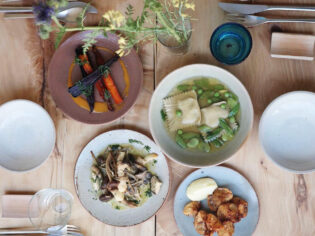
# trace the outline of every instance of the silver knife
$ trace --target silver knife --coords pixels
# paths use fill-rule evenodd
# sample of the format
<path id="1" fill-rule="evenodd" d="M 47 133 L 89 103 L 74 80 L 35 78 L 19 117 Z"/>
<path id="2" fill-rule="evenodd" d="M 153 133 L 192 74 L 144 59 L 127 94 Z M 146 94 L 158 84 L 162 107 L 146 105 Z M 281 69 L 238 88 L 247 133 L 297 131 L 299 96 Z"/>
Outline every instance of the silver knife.
<path id="1" fill-rule="evenodd" d="M 251 14 L 260 13 L 260 12 L 276 10 L 289 11 L 298 11 L 315 12 L 315 6 L 282 6 L 270 5 L 250 4 L 244 4 L 230 3 L 226 3 L 220 2 L 219 5 L 223 10 L 230 13 Z"/>

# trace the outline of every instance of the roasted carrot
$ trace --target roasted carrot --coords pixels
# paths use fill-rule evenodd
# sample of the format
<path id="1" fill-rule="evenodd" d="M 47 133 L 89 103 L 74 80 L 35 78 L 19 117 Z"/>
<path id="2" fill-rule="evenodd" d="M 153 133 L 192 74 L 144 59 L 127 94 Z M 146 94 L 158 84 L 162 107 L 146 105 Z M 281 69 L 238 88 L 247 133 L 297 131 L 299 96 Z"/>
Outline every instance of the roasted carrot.
<path id="1" fill-rule="evenodd" d="M 110 95 L 109 91 L 106 88 L 104 82 L 103 83 L 102 79 L 100 79 L 96 81 L 95 86 L 101 98 L 106 102 L 108 110 L 110 111 L 114 111 L 115 110 L 110 99 Z M 96 70 L 97 70 L 96 57 L 94 53 L 94 47 L 96 46 L 93 46 L 93 50 L 89 50 L 88 53 L 88 58 L 90 58 L 90 64 L 91 64 L 93 69 Z"/>
<path id="2" fill-rule="evenodd" d="M 79 63 L 82 75 L 84 77 L 93 72 L 92 66 L 91 66 L 89 62 L 88 57 L 85 53 L 84 55 L 83 52 L 81 45 L 80 47 L 76 48 L 76 55 L 79 60 L 80 63 Z M 95 101 L 94 92 L 94 86 L 90 86 L 85 92 L 85 93 L 90 110 L 90 112 L 93 112 L 94 108 Z"/>
<path id="3" fill-rule="evenodd" d="M 104 75 L 102 79 L 105 85 L 111 96 L 116 104 L 120 104 L 124 101 L 123 100 L 112 78 L 109 73 L 104 74 Z M 100 65 L 104 64 L 105 61 L 100 53 L 95 46 L 92 49 L 94 53 L 96 61 L 97 64 Z"/>
<path id="4" fill-rule="evenodd" d="M 108 73 L 106 78 L 104 74 L 103 80 L 105 84 L 106 87 L 110 93 L 113 99 L 116 104 L 120 104 L 124 101 L 123 100 L 120 95 L 118 90 L 114 83 L 114 82 L 110 74 Z"/>
<path id="5" fill-rule="evenodd" d="M 89 74 L 93 72 L 93 70 L 88 60 L 88 58 L 86 54 L 82 54 L 77 57 L 83 62 L 82 65 L 86 73 Z"/>

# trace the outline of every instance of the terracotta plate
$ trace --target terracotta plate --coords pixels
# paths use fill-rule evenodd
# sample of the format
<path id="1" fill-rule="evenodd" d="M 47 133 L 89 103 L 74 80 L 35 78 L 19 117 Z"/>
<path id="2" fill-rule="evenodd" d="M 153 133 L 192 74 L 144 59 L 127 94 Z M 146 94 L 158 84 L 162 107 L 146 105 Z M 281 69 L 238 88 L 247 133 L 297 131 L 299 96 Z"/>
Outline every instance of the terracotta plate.
<path id="1" fill-rule="evenodd" d="M 74 181 L 77 194 L 82 204 L 89 213 L 102 222 L 116 226 L 132 226 L 143 222 L 154 216 L 164 203 L 168 194 L 170 181 L 169 170 L 166 159 L 160 149 L 153 141 L 143 134 L 129 130 L 114 130 L 102 134 L 96 137 L 87 144 L 79 155 L 75 168 L 74 175 Z M 103 152 L 108 145 L 115 144 L 126 144 L 130 143 L 130 138 L 139 141 L 138 143 L 132 143 L 133 147 L 141 150 L 146 146 L 150 146 L 150 153 L 158 153 L 157 162 L 149 169 L 153 171 L 163 183 L 159 193 L 156 195 L 152 195 L 143 205 L 136 208 L 118 210 L 113 208 L 110 203 L 102 202 L 96 198 L 96 194 L 93 190 L 91 179 L 91 167 L 93 164 L 93 159 L 91 156 L 90 151 L 94 152 L 96 156 Z"/>
<path id="2" fill-rule="evenodd" d="M 96 101 L 94 113 L 90 113 L 87 108 L 87 103 L 83 95 L 75 99 L 68 93 L 67 88 L 82 78 L 79 66 L 74 63 L 75 53 L 75 48 L 83 44 L 82 39 L 84 39 L 89 32 L 81 32 L 74 35 L 68 39 L 58 48 L 53 57 L 50 64 L 48 74 L 48 85 L 53 98 L 56 104 L 65 114 L 78 121 L 91 124 L 98 124 L 111 122 L 123 116 L 134 104 L 141 89 L 143 78 L 143 70 L 141 62 L 134 49 L 130 54 L 120 59 L 111 66 L 111 74 L 115 82 L 118 89 L 124 100 L 123 104 L 116 107 L 114 112 L 107 111 L 106 105 L 98 95 L 97 91 L 95 89 Z M 96 45 L 106 61 L 110 59 L 115 51 L 118 49 L 117 36 L 113 34 L 108 34 L 108 37 L 98 36 Z"/>

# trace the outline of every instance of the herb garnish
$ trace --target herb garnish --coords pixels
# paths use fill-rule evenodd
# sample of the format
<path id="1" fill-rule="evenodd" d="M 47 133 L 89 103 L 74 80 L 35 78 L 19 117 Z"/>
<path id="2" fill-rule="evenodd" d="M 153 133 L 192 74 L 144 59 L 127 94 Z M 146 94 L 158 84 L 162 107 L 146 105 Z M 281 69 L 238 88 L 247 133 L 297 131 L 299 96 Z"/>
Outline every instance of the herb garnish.
<path id="1" fill-rule="evenodd" d="M 119 144 L 112 144 L 114 145 L 110 145 L 111 150 L 118 150 L 120 146 Z"/>
<path id="2" fill-rule="evenodd" d="M 164 110 L 162 108 L 160 112 L 162 120 L 165 121 L 166 121 L 167 117 L 167 116 Z"/>
<path id="3" fill-rule="evenodd" d="M 144 145 L 141 141 L 134 139 L 129 139 L 129 143 L 135 143 L 139 144 Z"/>
<path id="4" fill-rule="evenodd" d="M 151 147 L 147 145 L 145 145 L 144 148 L 147 152 L 150 152 L 151 151 Z"/>
<path id="5" fill-rule="evenodd" d="M 147 197 L 151 197 L 152 196 L 152 192 L 150 188 L 146 190 L 145 194 Z"/>
<path id="6" fill-rule="evenodd" d="M 76 64 L 82 66 L 86 64 L 87 62 L 88 64 L 88 62 L 86 59 L 82 60 L 76 56 L 75 57 L 74 61 L 75 63 Z"/>
<path id="7" fill-rule="evenodd" d="M 126 8 L 126 13 L 124 14 L 116 10 L 110 10 L 102 14 L 102 18 L 97 26 L 86 26 L 84 21 L 87 10 L 90 5 L 88 3 L 77 19 L 75 26 L 63 25 L 57 17 L 57 12 L 67 5 L 70 0 L 47 0 L 41 1 L 33 7 L 33 11 L 36 23 L 39 27 L 39 34 L 42 39 L 48 39 L 51 32 L 57 32 L 57 38 L 55 46 L 58 46 L 66 32 L 89 31 L 83 40 L 83 44 L 84 53 L 97 41 L 97 37 L 101 35 L 105 37 L 108 32 L 115 33 L 119 36 L 118 44 L 120 48 L 115 52 L 121 56 L 129 53 L 136 44 L 147 41 L 155 41 L 158 34 L 164 34 L 175 39 L 180 46 L 188 41 L 191 31 L 185 26 L 185 22 L 191 18 L 187 11 L 190 10 L 195 11 L 195 4 L 190 0 L 167 0 L 163 1 L 155 0 L 144 0 L 144 6 L 139 16 L 134 16 L 134 8 L 130 5 Z M 156 25 L 156 19 L 160 23 Z M 53 26 L 52 22 L 56 23 Z"/>

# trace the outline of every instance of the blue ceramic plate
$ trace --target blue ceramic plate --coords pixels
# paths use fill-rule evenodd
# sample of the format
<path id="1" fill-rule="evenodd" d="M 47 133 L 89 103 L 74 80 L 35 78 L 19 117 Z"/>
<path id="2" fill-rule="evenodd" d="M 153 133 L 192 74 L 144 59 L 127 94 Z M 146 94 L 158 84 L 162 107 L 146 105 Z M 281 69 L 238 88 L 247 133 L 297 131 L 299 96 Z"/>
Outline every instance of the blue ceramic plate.
<path id="1" fill-rule="evenodd" d="M 188 175 L 180 185 L 176 193 L 174 203 L 174 214 L 176 222 L 180 230 L 184 236 L 200 236 L 195 230 L 193 223 L 194 220 L 193 217 L 185 216 L 183 213 L 183 208 L 190 200 L 187 198 L 186 193 L 187 186 L 193 181 L 200 178 L 205 177 L 209 177 L 214 179 L 217 183 L 219 187 L 224 187 L 228 188 L 232 191 L 234 195 L 240 197 L 248 202 L 248 215 L 239 222 L 235 224 L 235 232 L 232 236 L 248 236 L 252 235 L 255 229 L 258 222 L 259 216 L 259 205 L 257 196 L 253 188 L 249 182 L 241 175 L 237 172 L 231 169 L 225 167 L 218 166 L 214 167 L 211 167 L 199 169 Z M 208 212 L 210 212 L 207 203 L 207 199 L 202 202 L 202 208 Z M 217 236 L 216 232 L 214 235 Z"/>

